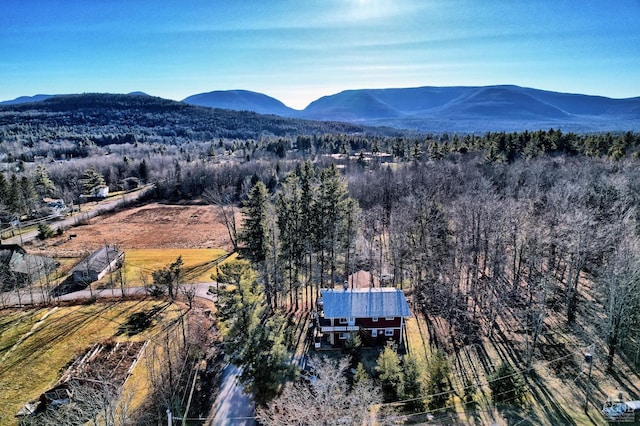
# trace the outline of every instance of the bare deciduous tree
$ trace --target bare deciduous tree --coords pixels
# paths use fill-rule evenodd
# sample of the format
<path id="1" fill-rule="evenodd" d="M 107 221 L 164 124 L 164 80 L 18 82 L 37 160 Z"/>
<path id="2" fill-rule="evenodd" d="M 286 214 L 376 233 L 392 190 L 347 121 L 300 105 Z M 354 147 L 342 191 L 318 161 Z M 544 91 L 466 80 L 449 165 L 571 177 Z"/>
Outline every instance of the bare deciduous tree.
<path id="1" fill-rule="evenodd" d="M 222 216 L 223 222 L 227 230 L 228 235 L 234 251 L 238 251 L 238 236 L 236 222 L 237 209 L 230 200 L 228 196 L 223 196 L 210 189 L 205 191 L 203 198 L 209 203 L 217 207 Z"/>
<path id="2" fill-rule="evenodd" d="M 364 380 L 358 381 L 351 389 L 345 375 L 349 365 L 349 358 L 342 358 L 338 361 L 327 358 L 315 358 L 310 361 L 314 375 L 308 383 L 298 382 L 287 385 L 280 396 L 273 400 L 265 407 L 258 407 L 256 413 L 258 419 L 265 424 L 276 426 L 305 425 L 309 426 L 334 424 L 359 425 L 368 424 L 369 409 L 372 405 L 380 403 L 382 399 L 379 391 L 370 381 Z"/>
<path id="3" fill-rule="evenodd" d="M 607 368 L 612 369 L 615 355 L 622 348 L 624 340 L 628 337 L 629 327 L 639 318 L 640 302 L 640 248 L 636 240 L 626 237 L 618 245 L 614 253 L 597 277 L 599 289 L 602 293 L 606 318 L 603 329 L 608 348 L 607 359 Z"/>

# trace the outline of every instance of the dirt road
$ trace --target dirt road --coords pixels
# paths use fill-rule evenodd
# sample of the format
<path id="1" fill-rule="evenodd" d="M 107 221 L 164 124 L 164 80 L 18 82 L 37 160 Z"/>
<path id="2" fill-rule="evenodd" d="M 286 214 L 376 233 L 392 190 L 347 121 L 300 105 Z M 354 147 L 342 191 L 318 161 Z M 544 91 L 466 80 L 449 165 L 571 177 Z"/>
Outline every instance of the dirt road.
<path id="1" fill-rule="evenodd" d="M 97 216 L 107 211 L 109 211 L 125 203 L 137 200 L 153 188 L 153 185 L 148 185 L 140 189 L 120 196 L 107 199 L 98 203 L 98 205 L 84 212 L 77 213 L 70 217 L 54 221 L 49 223 L 52 229 L 72 227 L 78 223 Z M 3 244 L 23 244 L 36 238 L 38 234 L 38 230 L 31 230 L 20 235 L 9 238 L 2 241 Z"/>

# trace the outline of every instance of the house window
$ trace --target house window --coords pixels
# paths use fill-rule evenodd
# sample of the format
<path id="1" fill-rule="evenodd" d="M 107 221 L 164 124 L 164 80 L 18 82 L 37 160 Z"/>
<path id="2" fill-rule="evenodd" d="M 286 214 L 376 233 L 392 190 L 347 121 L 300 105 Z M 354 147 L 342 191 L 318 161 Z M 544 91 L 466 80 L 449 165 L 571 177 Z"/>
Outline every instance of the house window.
<path id="1" fill-rule="evenodd" d="M 394 320 L 394 317 L 385 317 L 385 320 L 390 321 Z"/>
<path id="2" fill-rule="evenodd" d="M 385 329 L 385 336 L 393 336 L 394 334 L 394 329 Z"/>
<path id="3" fill-rule="evenodd" d="M 349 333 L 340 333 L 339 335 L 339 339 L 343 340 L 347 340 L 349 337 Z"/>
<path id="4" fill-rule="evenodd" d="M 348 319 L 346 318 L 340 318 L 339 321 L 340 324 L 346 324 L 348 323 Z"/>
<path id="5" fill-rule="evenodd" d="M 372 329 L 372 337 L 377 337 L 378 334 L 378 330 L 376 329 Z"/>
<path id="6" fill-rule="evenodd" d="M 378 317 L 373 317 L 372 320 L 374 322 L 378 322 Z"/>
<path id="7" fill-rule="evenodd" d="M 89 272 L 87 271 L 82 271 L 82 278 L 89 278 Z"/>

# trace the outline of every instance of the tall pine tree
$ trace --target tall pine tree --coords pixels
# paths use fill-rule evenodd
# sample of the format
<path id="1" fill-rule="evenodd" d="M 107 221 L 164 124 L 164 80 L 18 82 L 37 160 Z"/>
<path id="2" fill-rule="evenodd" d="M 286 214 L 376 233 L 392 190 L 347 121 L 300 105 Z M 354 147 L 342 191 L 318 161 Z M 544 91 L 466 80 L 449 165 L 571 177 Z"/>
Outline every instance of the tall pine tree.
<path id="1" fill-rule="evenodd" d="M 268 204 L 268 193 L 266 188 L 262 181 L 258 181 L 251 189 L 243 209 L 244 217 L 242 229 L 239 237 L 244 246 L 242 250 L 243 255 L 251 261 L 257 264 L 264 262 L 267 256 L 267 252 L 269 248 L 269 229 L 267 220 Z"/>
<path id="2" fill-rule="evenodd" d="M 278 194 L 276 200 L 276 208 L 277 222 L 280 238 L 280 251 L 284 263 L 285 277 L 288 283 L 289 291 L 290 303 L 293 307 L 295 293 L 295 308 L 298 309 L 299 305 L 297 290 L 299 286 L 299 271 L 303 264 L 304 258 L 304 237 L 305 227 L 302 218 L 301 191 L 299 180 L 294 174 L 288 176 L 283 185 L 282 189 Z"/>

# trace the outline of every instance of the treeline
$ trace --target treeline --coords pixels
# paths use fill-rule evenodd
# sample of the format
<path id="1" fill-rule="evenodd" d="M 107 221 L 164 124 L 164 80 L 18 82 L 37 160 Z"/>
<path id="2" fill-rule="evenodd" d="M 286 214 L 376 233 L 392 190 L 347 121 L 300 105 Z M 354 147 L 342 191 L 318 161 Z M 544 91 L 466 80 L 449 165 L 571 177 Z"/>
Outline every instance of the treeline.
<path id="1" fill-rule="evenodd" d="M 556 130 L 515 133 L 488 133 L 482 136 L 468 135 L 428 135 L 424 137 L 402 136 L 392 137 L 341 133 L 289 136 L 261 136 L 257 138 L 240 138 L 208 137 L 203 140 L 174 138 L 158 140 L 150 135 L 133 131 L 106 133 L 85 129 L 76 137 L 70 137 L 67 131 L 55 130 L 53 135 L 47 134 L 51 129 L 20 124 L 17 129 L 0 128 L 0 157 L 8 167 L 18 172 L 24 171 L 35 160 L 48 166 L 63 160 L 68 168 L 67 161 L 97 163 L 110 186 L 125 178 L 131 161 L 154 158 L 164 164 L 157 169 L 160 175 L 169 163 L 179 162 L 185 164 L 182 169 L 189 168 L 189 163 L 208 162 L 218 159 L 245 162 L 255 160 L 296 160 L 302 158 L 317 161 L 324 155 L 336 155 L 335 161 L 347 163 L 349 159 L 357 159 L 361 167 L 374 167 L 383 162 L 416 162 L 442 159 L 448 156 L 480 155 L 485 162 L 494 163 L 512 162 L 518 159 L 531 159 L 547 155 L 561 155 L 619 159 L 639 156 L 640 135 L 631 133 L 579 135 Z M 116 172 L 114 182 L 109 178 L 110 169 Z M 63 136 L 63 142 L 56 139 Z"/>
<path id="2" fill-rule="evenodd" d="M 542 130 L 506 133 L 502 132 L 491 132 L 480 135 L 466 134 L 468 135 L 448 134 L 417 136 L 400 136 L 390 137 L 330 135 L 310 136 L 297 136 L 296 145 L 298 149 L 333 154 L 356 155 L 362 151 L 373 154 L 390 153 L 396 161 L 438 160 L 450 155 L 474 153 L 482 155 L 485 162 L 512 162 L 518 159 L 531 159 L 547 155 L 578 155 L 597 158 L 605 157 L 617 160 L 629 156 L 638 157 L 640 148 L 640 134 L 628 132 L 622 133 L 579 134 L 551 129 L 547 131 Z"/>

